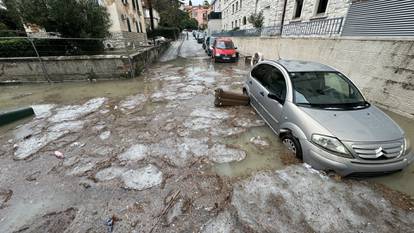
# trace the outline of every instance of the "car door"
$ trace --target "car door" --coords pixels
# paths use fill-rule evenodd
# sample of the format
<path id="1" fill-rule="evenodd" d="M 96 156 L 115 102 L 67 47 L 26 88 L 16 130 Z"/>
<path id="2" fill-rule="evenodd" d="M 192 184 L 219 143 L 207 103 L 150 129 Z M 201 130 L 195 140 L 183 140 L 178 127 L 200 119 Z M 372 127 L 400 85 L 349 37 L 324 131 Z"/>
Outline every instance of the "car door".
<path id="1" fill-rule="evenodd" d="M 250 75 L 250 79 L 248 81 L 249 90 L 251 98 L 251 104 L 267 123 L 273 128 L 273 124 L 271 122 L 271 117 L 267 111 L 265 106 L 267 97 L 265 93 L 267 93 L 267 89 L 265 88 L 267 85 L 265 77 L 269 72 L 272 67 L 268 64 L 260 64 L 253 68 Z"/>
<path id="2" fill-rule="evenodd" d="M 267 71 L 263 78 L 263 87 L 262 93 L 260 93 L 263 97 L 263 106 L 268 117 L 268 122 L 275 131 L 279 132 L 280 123 L 282 120 L 283 110 L 283 106 L 285 102 L 286 96 L 287 91 L 286 80 L 283 74 L 277 67 L 271 66 Z"/>

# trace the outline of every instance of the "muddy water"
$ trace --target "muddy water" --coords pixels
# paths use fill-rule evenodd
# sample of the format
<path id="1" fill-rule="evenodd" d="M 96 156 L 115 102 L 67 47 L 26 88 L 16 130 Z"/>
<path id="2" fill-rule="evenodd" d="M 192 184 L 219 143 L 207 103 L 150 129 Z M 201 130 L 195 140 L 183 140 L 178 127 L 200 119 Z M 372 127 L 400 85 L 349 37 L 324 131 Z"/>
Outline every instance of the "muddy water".
<path id="1" fill-rule="evenodd" d="M 294 156 L 289 153 L 275 134 L 266 126 L 252 128 L 252 129 L 236 137 L 223 139 L 223 142 L 228 145 L 233 146 L 237 146 L 246 151 L 247 157 L 243 161 L 224 164 L 219 164 L 214 167 L 214 169 L 218 174 L 232 177 L 249 175 L 257 171 L 268 170 L 276 170 L 285 167 L 282 161 L 282 154 L 286 154 L 289 156 Z M 260 136 L 260 139 L 265 141 L 270 145 L 266 146 L 257 145 L 252 142 L 252 139 L 256 138 Z"/>
<path id="2" fill-rule="evenodd" d="M 72 83 L 39 84 L 8 86 L 1 86 L 0 99 L 0 111 L 8 109 L 18 108 L 41 103 L 58 104 L 73 104 L 88 100 L 95 97 L 100 97 L 104 96 L 110 98 L 117 99 L 138 93 L 150 93 L 159 83 L 146 81 L 146 77 L 141 77 L 131 80 L 103 81 L 95 83 L 80 82 Z"/>
<path id="3" fill-rule="evenodd" d="M 412 165 L 400 172 L 393 174 L 385 176 L 368 179 L 371 181 L 377 182 L 383 184 L 392 189 L 394 189 L 408 194 L 412 197 L 414 197 L 414 164 L 410 164 Z M 385 111 L 394 121 L 398 123 L 405 132 L 408 139 L 410 140 L 411 148 L 413 148 L 414 136 L 414 120 L 405 117 L 389 111 Z"/>

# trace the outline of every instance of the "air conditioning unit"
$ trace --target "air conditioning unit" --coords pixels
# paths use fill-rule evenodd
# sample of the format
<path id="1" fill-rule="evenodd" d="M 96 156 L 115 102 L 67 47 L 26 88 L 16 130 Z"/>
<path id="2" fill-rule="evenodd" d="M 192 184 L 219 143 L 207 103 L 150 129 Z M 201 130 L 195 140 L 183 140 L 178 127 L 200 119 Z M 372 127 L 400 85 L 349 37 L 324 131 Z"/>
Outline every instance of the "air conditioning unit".
<path id="1" fill-rule="evenodd" d="M 121 14 L 121 20 L 127 20 L 127 16 L 125 14 Z"/>
<path id="2" fill-rule="evenodd" d="M 128 0 L 122 0 L 122 2 L 125 6 L 126 5 L 128 4 Z"/>

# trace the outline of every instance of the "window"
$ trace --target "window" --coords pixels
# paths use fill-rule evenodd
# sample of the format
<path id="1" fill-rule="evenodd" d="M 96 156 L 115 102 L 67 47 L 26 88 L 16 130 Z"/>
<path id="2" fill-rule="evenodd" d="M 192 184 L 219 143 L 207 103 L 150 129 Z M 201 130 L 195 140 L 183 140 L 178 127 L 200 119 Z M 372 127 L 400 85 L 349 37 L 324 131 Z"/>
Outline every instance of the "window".
<path id="1" fill-rule="evenodd" d="M 239 19 L 239 28 L 241 25 L 241 19 Z"/>
<path id="2" fill-rule="evenodd" d="M 143 32 L 142 27 L 143 29 L 141 22 L 139 22 L 139 26 L 141 34 Z"/>
<path id="3" fill-rule="evenodd" d="M 263 65 L 259 65 L 253 69 L 251 75 L 264 87 L 270 92 L 268 93 L 275 95 L 282 104 L 285 100 L 286 96 L 286 83 L 285 79 L 283 75 L 277 68 L 267 64 L 261 64 Z"/>
<path id="4" fill-rule="evenodd" d="M 234 11 L 235 7 L 234 9 L 234 4 L 232 4 L 232 14 L 234 14 Z"/>
<path id="5" fill-rule="evenodd" d="M 294 18 L 300 18 L 302 12 L 303 4 L 303 0 L 296 0 L 296 6 L 295 11 Z"/>
<path id="6" fill-rule="evenodd" d="M 135 22 L 136 26 L 136 30 L 138 33 L 141 32 L 138 22 L 137 21 Z"/>
<path id="7" fill-rule="evenodd" d="M 321 14 L 325 13 L 327 8 L 328 2 L 328 0 L 319 0 L 319 2 L 317 10 L 317 14 Z"/>
<path id="8" fill-rule="evenodd" d="M 232 20 L 232 30 L 234 27 L 234 22 Z"/>
<path id="9" fill-rule="evenodd" d="M 240 10 L 242 7 L 242 0 L 240 0 Z"/>
<path id="10" fill-rule="evenodd" d="M 135 10 L 136 8 L 136 4 L 135 0 L 132 0 L 133 9 Z"/>
<path id="11" fill-rule="evenodd" d="M 238 4 L 240 3 L 236 2 L 236 13 L 238 10 Z"/>
<path id="12" fill-rule="evenodd" d="M 303 105 L 312 107 L 335 108 L 356 107 L 358 106 L 365 107 L 366 103 L 360 92 L 358 90 L 345 76 L 337 72 L 301 72 L 299 73 L 292 73 L 290 74 L 294 91 L 294 102 L 299 105 Z"/>
<path id="13" fill-rule="evenodd" d="M 243 19 L 242 23 L 243 21 L 243 25 L 246 25 L 247 23 L 247 19 L 245 15 L 243 18 Z"/>
<path id="14" fill-rule="evenodd" d="M 129 18 L 127 18 L 127 21 L 128 31 L 131 32 L 131 27 Z"/>

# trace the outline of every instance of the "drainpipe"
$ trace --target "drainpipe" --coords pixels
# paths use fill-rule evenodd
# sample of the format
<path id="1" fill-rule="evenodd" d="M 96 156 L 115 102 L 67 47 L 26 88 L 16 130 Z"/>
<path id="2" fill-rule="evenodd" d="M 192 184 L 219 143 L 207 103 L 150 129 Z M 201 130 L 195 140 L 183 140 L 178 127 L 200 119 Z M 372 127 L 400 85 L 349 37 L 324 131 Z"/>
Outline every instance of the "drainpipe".
<path id="1" fill-rule="evenodd" d="M 282 17 L 280 31 L 280 36 L 282 36 L 284 23 L 286 11 L 287 3 L 288 0 L 284 0 L 284 4 L 283 8 Z"/>
<path id="2" fill-rule="evenodd" d="M 154 19 L 153 15 L 152 0 L 148 0 L 148 4 L 149 10 L 150 21 L 151 31 L 154 32 Z M 155 47 L 155 37 L 153 37 L 153 44 Z"/>

